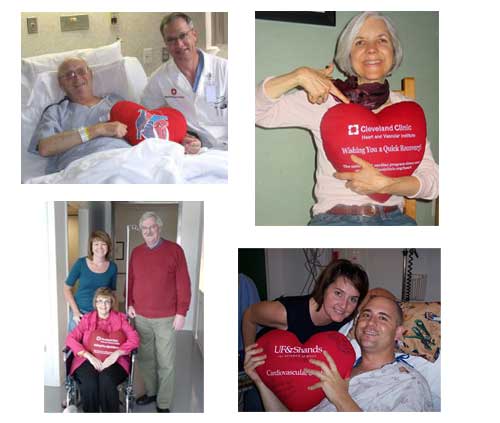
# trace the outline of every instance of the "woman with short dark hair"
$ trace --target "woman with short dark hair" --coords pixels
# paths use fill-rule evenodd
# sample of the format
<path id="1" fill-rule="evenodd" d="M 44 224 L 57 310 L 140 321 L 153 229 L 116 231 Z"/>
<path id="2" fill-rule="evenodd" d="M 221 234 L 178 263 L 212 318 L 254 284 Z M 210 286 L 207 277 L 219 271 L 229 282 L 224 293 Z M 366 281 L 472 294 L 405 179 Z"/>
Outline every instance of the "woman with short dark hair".
<path id="1" fill-rule="evenodd" d="M 70 317 L 68 323 L 68 332 L 74 329 L 84 314 L 93 310 L 93 306 L 92 302 L 94 294 L 97 288 L 104 287 L 110 288 L 112 291 L 116 291 L 117 269 L 116 264 L 110 259 L 112 248 L 112 242 L 110 236 L 104 231 L 98 230 L 93 232 L 89 238 L 88 245 L 88 256 L 80 258 L 75 262 L 67 278 L 63 287 L 65 297 L 70 307 Z M 73 295 L 73 288 L 77 281 L 79 281 L 78 290 Z"/>
<path id="2" fill-rule="evenodd" d="M 281 329 L 291 331 L 303 343 L 315 333 L 332 330 L 338 330 L 353 318 L 359 304 L 364 298 L 368 290 L 369 285 L 368 276 L 361 266 L 344 259 L 332 261 L 321 273 L 311 294 L 302 296 L 281 297 L 273 301 L 263 301 L 252 305 L 244 312 L 242 328 L 244 343 L 247 347 L 255 342 L 257 325 L 267 328 Z"/>

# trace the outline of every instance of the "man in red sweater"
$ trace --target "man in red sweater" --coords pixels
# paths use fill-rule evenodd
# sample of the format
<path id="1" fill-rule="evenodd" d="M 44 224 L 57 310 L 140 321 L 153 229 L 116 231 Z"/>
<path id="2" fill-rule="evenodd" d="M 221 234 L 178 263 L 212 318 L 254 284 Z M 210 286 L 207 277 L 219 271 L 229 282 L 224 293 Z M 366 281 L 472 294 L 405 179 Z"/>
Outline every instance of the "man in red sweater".
<path id="1" fill-rule="evenodd" d="M 174 368 L 175 354 L 175 332 L 183 328 L 191 297 L 190 281 L 185 256 L 182 248 L 177 244 L 159 237 L 163 224 L 159 216 L 153 212 L 145 212 L 138 222 L 145 242 L 134 249 L 131 254 L 129 268 L 129 282 L 128 313 L 131 318 L 135 318 L 136 328 L 140 335 L 141 341 L 138 353 L 138 364 L 144 379 L 146 394 L 137 399 L 137 404 L 143 405 L 156 401 L 157 412 L 169 412 L 174 393 L 175 372 Z"/>

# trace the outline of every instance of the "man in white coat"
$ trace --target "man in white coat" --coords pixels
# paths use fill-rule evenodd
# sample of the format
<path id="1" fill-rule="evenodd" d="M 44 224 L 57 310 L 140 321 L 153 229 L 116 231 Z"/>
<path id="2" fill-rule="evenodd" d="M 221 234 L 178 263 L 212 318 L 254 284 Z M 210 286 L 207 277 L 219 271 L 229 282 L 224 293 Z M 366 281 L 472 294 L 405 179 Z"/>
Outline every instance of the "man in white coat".
<path id="1" fill-rule="evenodd" d="M 227 150 L 228 138 L 228 95 L 227 60 L 204 52 L 196 47 L 198 35 L 191 18 L 183 13 L 173 13 L 164 17 L 159 27 L 171 58 L 153 73 L 143 93 L 141 102 L 145 107 L 153 109 L 167 105 L 181 111 L 187 120 L 189 133 L 184 145 L 201 141 L 203 146 L 219 149 Z"/>

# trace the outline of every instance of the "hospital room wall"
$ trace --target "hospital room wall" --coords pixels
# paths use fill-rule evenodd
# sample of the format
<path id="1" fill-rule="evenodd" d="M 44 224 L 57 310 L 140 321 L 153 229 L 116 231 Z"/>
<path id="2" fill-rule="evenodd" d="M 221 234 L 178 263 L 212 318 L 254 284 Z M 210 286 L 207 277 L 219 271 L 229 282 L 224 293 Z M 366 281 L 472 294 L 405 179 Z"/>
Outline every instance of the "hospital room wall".
<path id="1" fill-rule="evenodd" d="M 203 326 L 203 315 L 197 316 L 197 310 L 203 307 L 203 297 L 198 298 L 199 292 L 199 281 L 201 249 L 203 236 L 203 202 L 161 203 L 148 204 L 139 202 L 80 202 L 81 209 L 88 210 L 91 221 L 89 225 L 90 231 L 97 229 L 103 229 L 110 234 L 114 242 L 119 241 L 123 242 L 123 260 L 115 260 L 118 270 L 117 291 L 120 301 L 124 301 L 123 297 L 125 282 L 126 224 L 138 224 L 139 217 L 146 211 L 154 211 L 158 213 L 164 222 L 164 227 L 162 231 L 162 236 L 169 240 L 177 242 L 183 247 L 185 254 L 191 281 L 192 298 L 184 329 L 193 330 L 197 321 L 201 331 Z M 143 243 L 142 235 L 136 231 L 131 231 L 130 240 L 130 252 L 136 246 Z M 105 222 L 114 221 L 108 228 Z M 122 252 L 117 249 L 115 253 Z"/>
<path id="2" fill-rule="evenodd" d="M 309 274 L 305 266 L 305 257 L 302 249 L 266 249 L 266 258 L 268 299 L 274 299 L 282 295 L 301 295 L 310 291 L 303 291 Z M 394 294 L 397 298 L 401 298 L 402 284 L 403 258 L 402 249 L 335 249 L 340 258 L 345 258 L 361 264 L 369 276 L 371 288 L 378 287 L 385 288 Z M 427 286 L 424 301 L 440 301 L 441 295 L 440 277 L 441 273 L 441 255 L 439 249 L 417 249 L 418 257 L 413 258 L 413 274 L 424 274 L 427 278 Z M 332 250 L 328 249 L 322 251 L 319 261 L 323 266 L 327 264 L 332 256 Z"/>
<path id="3" fill-rule="evenodd" d="M 45 260 L 41 260 L 42 263 L 46 262 L 47 268 L 40 268 L 40 275 L 47 275 L 45 303 L 46 307 L 45 311 L 44 358 L 45 363 L 44 384 L 48 386 L 59 386 L 63 376 L 63 363 L 61 359 L 61 352 L 64 345 L 67 321 L 67 308 L 63 293 L 62 287 L 68 272 L 67 249 L 67 211 L 65 202 L 49 202 L 44 205 L 43 210 L 46 217 L 45 221 L 41 222 L 42 232 L 47 236 L 39 240 L 46 245 L 40 251 Z"/>
<path id="4" fill-rule="evenodd" d="M 82 48 L 91 48 L 98 47 L 112 43 L 119 37 L 122 41 L 122 55 L 137 57 L 142 64 L 147 74 L 150 75 L 162 62 L 162 50 L 165 46 L 159 30 L 162 18 L 170 12 L 152 13 L 118 13 L 118 25 L 111 25 L 111 13 L 87 13 L 89 17 L 89 30 L 81 30 L 61 32 L 60 28 L 59 17 L 68 15 L 81 14 L 81 12 L 48 13 L 34 12 L 21 12 L 22 44 L 21 57 L 28 57 L 36 55 L 66 51 Z M 199 46 L 203 48 L 206 44 L 205 29 L 205 13 L 201 12 L 189 13 L 199 34 Z M 26 21 L 26 17 L 38 17 L 39 32 L 35 34 L 28 34 Z M 148 64 L 144 63 L 143 56 L 143 48 L 152 48 L 153 54 L 152 63 Z"/>
<path id="5" fill-rule="evenodd" d="M 309 220 L 309 214 L 313 201 L 313 190 L 315 163 L 315 152 L 310 134 L 302 129 L 256 129 L 255 157 L 256 161 L 256 225 L 305 225 Z M 323 68 L 333 56 L 338 35 L 355 12 L 337 12 L 337 23 L 335 27 L 255 20 L 255 30 L 256 84 L 268 76 L 286 73 L 300 66 Z M 416 78 L 416 88 L 417 100 L 425 110 L 428 128 L 428 136 L 435 159 L 439 161 L 438 100 L 439 85 L 438 70 L 438 12 L 383 12 L 395 21 L 404 49 L 403 65 L 390 78 L 391 89 L 400 89 L 400 82 L 403 77 L 412 76 Z M 432 203 L 417 202 L 417 220 L 420 225 L 432 225 L 434 220 Z M 344 77 L 336 69 L 333 77 Z M 287 185 L 282 181 L 291 181 Z"/>

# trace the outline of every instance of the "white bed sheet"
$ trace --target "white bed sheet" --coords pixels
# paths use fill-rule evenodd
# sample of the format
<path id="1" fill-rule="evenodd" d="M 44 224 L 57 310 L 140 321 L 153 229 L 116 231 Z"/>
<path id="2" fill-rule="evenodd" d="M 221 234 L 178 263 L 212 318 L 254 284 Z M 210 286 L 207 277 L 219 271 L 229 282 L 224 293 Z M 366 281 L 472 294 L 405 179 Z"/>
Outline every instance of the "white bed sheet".
<path id="1" fill-rule="evenodd" d="M 93 183 L 106 184 L 110 183 L 175 184 L 210 183 L 210 184 L 227 183 L 228 163 L 228 151 L 212 150 L 204 150 L 198 155 L 185 155 L 183 146 L 160 139 L 151 138 L 129 149 L 118 149 L 95 153 L 75 161 L 62 171 L 48 175 L 29 178 L 24 182 L 33 184 L 35 183 L 50 184 L 65 183 L 69 184 L 80 183 Z"/>

